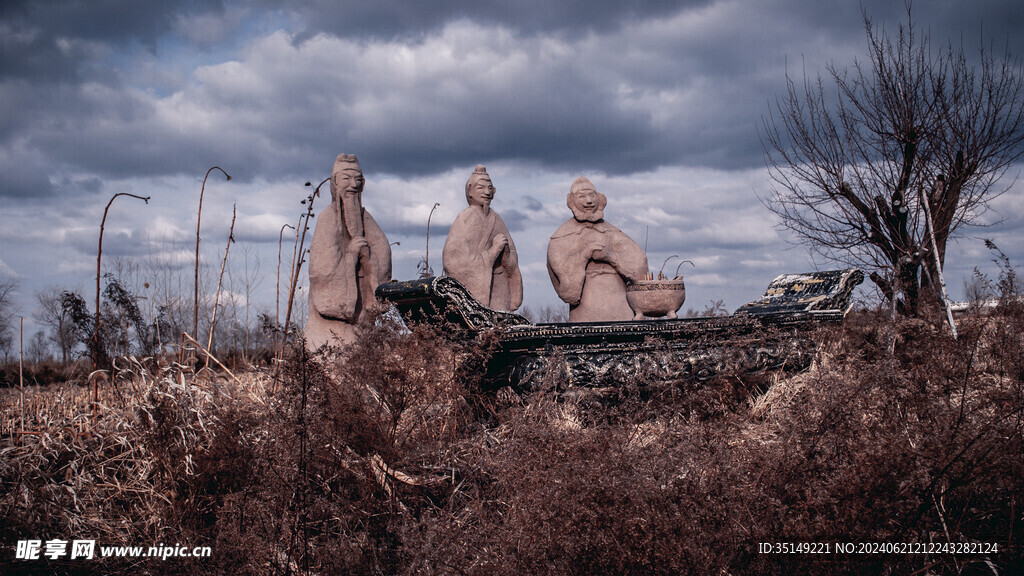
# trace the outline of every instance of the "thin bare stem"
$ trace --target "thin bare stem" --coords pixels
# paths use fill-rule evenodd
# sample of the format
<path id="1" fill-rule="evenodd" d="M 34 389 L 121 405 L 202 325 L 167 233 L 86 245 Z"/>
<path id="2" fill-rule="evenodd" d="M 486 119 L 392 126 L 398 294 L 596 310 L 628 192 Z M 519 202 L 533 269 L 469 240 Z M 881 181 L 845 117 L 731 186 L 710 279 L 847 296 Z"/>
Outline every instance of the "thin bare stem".
<path id="1" fill-rule="evenodd" d="M 208 362 L 211 360 L 219 366 L 241 386 L 244 386 L 240 379 L 235 375 L 222 363 L 218 359 L 212 355 L 208 349 L 204 349 L 202 345 L 187 333 L 183 333 L 183 339 L 188 341 L 197 347 L 197 349 L 205 354 Z"/>
<path id="2" fill-rule="evenodd" d="M 297 229 L 289 224 L 285 223 L 281 228 L 279 235 L 279 247 L 277 265 L 276 300 L 275 312 L 274 341 L 275 358 L 278 358 L 280 338 L 278 331 L 280 324 L 280 277 L 281 257 L 283 238 L 283 231 L 287 228 Z"/>
<path id="3" fill-rule="evenodd" d="M 428 216 L 426 235 L 426 251 L 425 255 L 423 276 L 428 277 L 432 275 L 432 271 L 429 265 L 429 245 L 430 227 L 430 223 L 433 213 L 440 204 L 435 202 Z"/>
<path id="4" fill-rule="evenodd" d="M 932 253 L 935 259 L 938 281 L 940 289 L 940 293 L 947 316 L 947 320 L 954 340 L 958 339 L 958 331 L 954 320 L 950 303 L 947 293 L 945 281 L 942 272 L 942 264 L 940 260 L 938 247 L 935 236 L 934 224 L 932 218 L 928 202 L 924 197 L 924 191 L 922 186 L 919 190 L 926 219 L 927 229 L 930 238 L 932 249 Z M 928 270 L 926 266 L 924 269 L 927 274 Z"/>
<path id="5" fill-rule="evenodd" d="M 233 234 L 233 230 L 236 220 L 237 208 L 236 204 L 233 204 L 233 214 L 224 256 L 218 280 L 212 314 L 211 316 L 210 327 L 207 346 L 207 350 L 212 349 L 212 343 L 219 300 L 219 296 L 221 289 L 222 281 L 231 244 L 234 242 Z"/>
<path id="6" fill-rule="evenodd" d="M 206 182 L 210 174 L 214 170 L 218 170 L 224 174 L 227 181 L 231 181 L 231 176 L 218 166 L 213 166 L 207 172 L 203 180 L 197 213 L 196 245 L 195 250 L 194 299 L 194 313 L 193 334 L 198 334 L 198 286 L 199 264 L 200 230 L 202 205 Z"/>
<path id="7" fill-rule="evenodd" d="M 100 304 L 101 306 L 100 293 L 101 264 L 103 235 L 105 228 L 105 222 L 110 208 L 115 199 L 120 196 L 127 196 L 142 200 L 148 205 L 149 196 L 144 197 L 129 193 L 122 192 L 113 195 L 106 205 L 101 223 L 98 243 L 97 258 L 96 287 L 96 302 L 93 341 L 94 348 L 93 353 L 94 368 L 99 370 L 100 350 L 100 342 L 99 338 L 101 322 Z"/>
<path id="8" fill-rule="evenodd" d="M 24 388 L 23 365 L 23 330 L 24 318 L 20 316 L 19 321 L 19 386 L 20 398 L 21 432 L 24 432 Z"/>
<path id="9" fill-rule="evenodd" d="M 675 278 L 679 278 L 679 270 L 684 263 L 689 263 L 692 267 L 695 266 L 692 261 L 688 260 L 682 260 L 677 267 L 675 273 Z"/>
<path id="10" fill-rule="evenodd" d="M 674 258 L 678 258 L 680 256 L 676 255 L 671 255 L 664 261 L 662 266 L 659 272 L 658 278 L 659 280 L 665 278 L 665 277 L 663 273 L 665 267 L 670 260 Z"/>
<path id="11" fill-rule="evenodd" d="M 297 284 L 302 265 L 305 260 L 304 241 L 308 227 L 309 219 L 312 217 L 314 200 L 319 196 L 321 187 L 332 178 L 328 177 L 321 182 L 310 196 L 306 198 L 307 209 L 304 222 L 300 217 L 301 238 L 297 246 L 297 258 L 294 262 L 287 304 L 284 331 L 284 343 L 287 344 L 288 331 L 290 324 L 290 318 Z M 295 232 L 299 233 L 298 228 Z"/>

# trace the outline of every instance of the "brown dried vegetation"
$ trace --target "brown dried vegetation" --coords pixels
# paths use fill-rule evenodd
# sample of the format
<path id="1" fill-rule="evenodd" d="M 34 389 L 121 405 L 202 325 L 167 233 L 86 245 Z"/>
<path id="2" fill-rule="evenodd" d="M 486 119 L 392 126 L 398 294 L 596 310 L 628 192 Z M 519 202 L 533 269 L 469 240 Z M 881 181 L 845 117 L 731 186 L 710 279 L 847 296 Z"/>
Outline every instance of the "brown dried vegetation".
<path id="1" fill-rule="evenodd" d="M 90 424 L 86 401 L 77 412 L 62 406 L 83 395 L 73 387 L 53 393 L 48 406 L 36 401 L 35 435 L 14 435 L 19 406 L 6 394 L 0 465 L 0 537 L 3 572 L 317 574 L 574 574 L 1019 573 L 1024 566 L 1024 310 L 1011 302 L 991 315 L 965 319 L 958 341 L 936 324 L 857 312 L 841 327 L 820 331 L 821 349 L 813 369 L 785 380 L 769 375 L 722 374 L 703 382 L 687 378 L 623 382 L 615 394 L 565 394 L 553 370 L 546 387 L 527 395 L 482 391 L 476 379 L 487 346 L 452 341 L 438 328 L 417 327 L 411 332 L 385 319 L 366 331 L 362 343 L 341 355 L 307 356 L 294 350 L 276 392 L 268 375 L 252 374 L 238 382 L 212 374 L 139 364 L 104 389 L 102 419 Z M 161 542 L 213 546 L 213 559 L 141 561 L 14 562 L 11 544 L 19 539 L 60 537 L 147 546 Z M 758 555 L 758 542 L 989 542 L 1000 547 L 991 555 L 842 555 Z M 80 414 L 77 427 L 64 415 Z"/>

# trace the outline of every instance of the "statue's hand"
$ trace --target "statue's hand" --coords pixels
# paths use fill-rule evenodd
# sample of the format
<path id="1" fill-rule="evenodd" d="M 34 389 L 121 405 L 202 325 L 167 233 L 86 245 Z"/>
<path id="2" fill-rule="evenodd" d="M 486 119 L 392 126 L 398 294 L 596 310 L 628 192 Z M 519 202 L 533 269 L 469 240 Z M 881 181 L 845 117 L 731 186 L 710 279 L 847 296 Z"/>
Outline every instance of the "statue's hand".
<path id="1" fill-rule="evenodd" d="M 584 253 L 590 253 L 590 259 L 597 260 L 606 260 L 606 256 L 604 252 L 605 247 L 603 243 L 594 242 L 589 244 L 588 244 Z"/>
<path id="2" fill-rule="evenodd" d="M 346 252 L 349 257 L 353 257 L 358 256 L 363 249 L 368 249 L 368 243 L 365 237 L 361 236 L 357 237 L 354 237 L 349 243 L 346 248 Z"/>
<path id="3" fill-rule="evenodd" d="M 492 260 L 496 260 L 509 245 L 509 241 L 507 236 L 499 233 L 495 235 L 492 241 L 490 253 L 491 253 Z"/>

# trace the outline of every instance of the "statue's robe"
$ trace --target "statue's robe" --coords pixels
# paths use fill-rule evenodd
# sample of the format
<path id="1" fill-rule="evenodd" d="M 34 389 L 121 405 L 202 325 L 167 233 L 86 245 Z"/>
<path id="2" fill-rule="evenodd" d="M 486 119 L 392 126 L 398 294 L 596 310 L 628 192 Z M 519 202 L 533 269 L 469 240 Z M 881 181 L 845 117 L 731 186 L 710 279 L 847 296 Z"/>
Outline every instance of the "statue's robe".
<path id="1" fill-rule="evenodd" d="M 486 212 L 479 206 L 469 206 L 459 214 L 450 229 L 443 250 L 443 274 L 456 279 L 465 286 L 474 298 L 482 304 L 495 310 L 514 311 L 520 307 L 523 297 L 522 278 L 519 270 L 517 252 L 507 227 L 499 215 L 493 209 Z M 505 234 L 509 244 L 495 261 L 490 258 L 488 252 L 498 234 Z"/>
<path id="2" fill-rule="evenodd" d="M 352 218 L 348 226 L 343 226 L 338 202 L 334 202 L 318 216 L 309 254 L 309 313 L 305 333 L 307 348 L 315 350 L 325 344 L 342 345 L 354 340 L 355 325 L 365 320 L 371 308 L 377 304 L 373 293 L 377 286 L 390 280 L 392 267 L 390 245 L 385 234 L 366 210 L 359 206 L 359 218 Z M 356 254 L 349 254 L 346 248 L 354 237 L 347 231 L 353 228 L 362 232 L 369 246 Z"/>
<path id="3" fill-rule="evenodd" d="M 647 258 L 639 245 L 619 229 L 603 220 L 596 222 L 581 222 L 570 218 L 551 236 L 548 247 L 547 264 L 552 283 L 558 296 L 570 305 L 569 322 L 632 321 L 634 314 L 626 299 L 626 281 L 641 279 L 648 271 Z M 592 259 L 590 247 L 596 245 L 603 247 L 598 255 Z"/>

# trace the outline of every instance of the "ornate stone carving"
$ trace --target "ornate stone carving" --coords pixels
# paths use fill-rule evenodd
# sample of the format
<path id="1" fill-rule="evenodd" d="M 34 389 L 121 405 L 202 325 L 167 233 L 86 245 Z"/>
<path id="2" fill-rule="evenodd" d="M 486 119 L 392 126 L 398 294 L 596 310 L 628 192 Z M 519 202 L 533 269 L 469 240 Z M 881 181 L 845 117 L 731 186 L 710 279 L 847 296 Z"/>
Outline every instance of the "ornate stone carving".
<path id="1" fill-rule="evenodd" d="M 677 312 L 685 301 L 685 286 L 681 277 L 676 279 L 648 280 L 635 281 L 627 286 L 627 300 L 635 313 L 634 320 L 640 320 L 646 317 L 652 318 L 663 317 L 670 319 L 677 319 Z"/>
<path id="2" fill-rule="evenodd" d="M 835 315 L 840 312 L 844 317 L 852 305 L 852 292 L 864 279 L 863 272 L 858 269 L 847 269 L 797 274 L 783 274 L 776 277 L 762 296 L 757 300 L 744 305 L 736 310 L 735 315 L 773 316 L 790 318 L 802 315 Z"/>
<path id="3" fill-rule="evenodd" d="M 574 215 L 552 235 L 548 245 L 547 264 L 550 278 L 559 297 L 570 305 L 569 321 L 574 322 L 626 321 L 633 319 L 634 314 L 626 299 L 626 282 L 641 278 L 648 270 L 646 256 L 638 244 L 617 228 L 604 220 L 604 210 L 608 198 L 596 191 L 594 186 L 586 177 L 579 177 L 573 183 L 566 202 Z"/>
<path id="4" fill-rule="evenodd" d="M 451 277 L 429 277 L 429 278 L 407 281 L 395 281 L 380 285 L 376 293 L 378 299 L 391 302 L 405 319 L 417 322 L 430 321 L 438 322 L 442 318 L 461 328 L 476 331 L 512 326 L 531 326 L 530 322 L 525 318 L 512 312 L 501 311 L 488 308 L 479 303 L 461 283 Z"/>
<path id="5" fill-rule="evenodd" d="M 523 295 L 522 280 L 518 265 L 518 256 L 509 231 L 502 219 L 490 206 L 496 190 L 483 165 L 478 165 L 466 184 L 466 195 L 469 206 L 459 214 L 449 231 L 443 251 L 443 262 L 444 274 L 457 280 L 483 305 L 494 310 L 515 311 L 522 303 Z"/>
<path id="6" fill-rule="evenodd" d="M 378 288 L 377 297 L 392 302 L 405 318 L 417 321 L 447 322 L 462 328 L 464 338 L 496 330 L 498 347 L 487 363 L 485 379 L 493 387 L 511 385 L 518 388 L 531 388 L 542 381 L 550 359 L 560 359 L 562 373 L 557 380 L 560 388 L 613 386 L 632 381 L 642 371 L 663 370 L 666 376 L 705 379 L 724 370 L 755 371 L 773 369 L 800 370 L 814 358 L 815 344 L 808 334 L 822 323 L 841 322 L 850 308 L 852 292 L 863 280 L 863 272 L 855 269 L 786 275 L 776 278 L 762 298 L 740 308 L 734 316 L 669 319 L 657 322 L 636 321 L 592 323 L 532 324 L 516 314 L 483 308 L 454 278 L 437 278 L 384 284 Z"/>
<path id="7" fill-rule="evenodd" d="M 321 211 L 318 217 L 310 249 L 309 275 L 310 281 L 309 314 L 305 332 L 307 348 L 316 349 L 326 344 L 344 345 L 354 339 L 355 325 L 364 320 L 376 302 L 374 291 L 378 285 L 391 280 L 391 253 L 388 239 L 369 213 L 363 208 L 361 198 L 364 186 L 364 180 L 356 155 L 340 154 L 333 167 L 330 186 L 331 203 Z"/>

